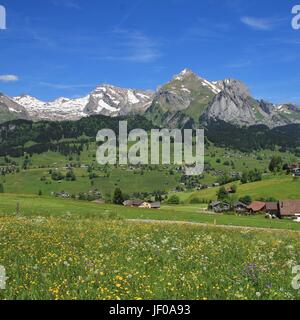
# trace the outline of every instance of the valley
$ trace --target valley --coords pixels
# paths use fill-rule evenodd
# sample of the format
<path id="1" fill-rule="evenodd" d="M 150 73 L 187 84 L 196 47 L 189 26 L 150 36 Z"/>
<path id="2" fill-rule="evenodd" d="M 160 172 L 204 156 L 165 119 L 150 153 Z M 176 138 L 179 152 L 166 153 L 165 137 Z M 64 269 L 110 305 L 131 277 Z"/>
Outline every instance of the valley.
<path id="1" fill-rule="evenodd" d="M 264 209 L 253 213 L 248 207 L 252 203 L 275 204 L 280 215 L 279 201 L 300 200 L 300 179 L 298 169 L 300 162 L 299 107 L 291 104 L 277 105 L 253 99 L 243 83 L 232 79 L 210 82 L 186 69 L 155 92 L 118 88 L 108 85 L 98 86 L 88 97 L 73 99 L 61 98 L 52 102 L 43 102 L 27 95 L 13 98 L 0 95 L 0 228 L 1 233 L 0 260 L 9 272 L 8 289 L 0 292 L 0 299 L 198 299 L 202 300 L 227 299 L 299 299 L 298 291 L 292 290 L 290 277 L 282 268 L 291 269 L 299 260 L 299 240 L 300 224 L 296 222 L 296 216 L 272 216 Z M 185 165 L 99 165 L 96 160 L 97 143 L 96 136 L 99 130 L 108 128 L 118 133 L 119 121 L 128 121 L 128 131 L 138 128 L 144 129 L 149 135 L 152 129 L 170 128 L 187 129 L 203 128 L 205 132 L 205 170 L 200 176 L 185 176 Z M 222 206 L 220 211 L 211 209 L 214 202 Z M 171 157 L 174 157 L 174 146 L 171 142 Z M 238 212 L 236 204 L 245 210 Z"/>
<path id="2" fill-rule="evenodd" d="M 0 0 L 0 209 L 0 301 L 72 301 L 72 311 L 78 315 L 75 301 L 95 301 L 96 314 L 105 319 L 118 316 L 143 318 L 161 316 L 201 316 L 207 304 L 208 313 L 221 310 L 201 301 L 245 301 L 300 300 L 300 79 L 298 70 L 300 37 L 296 24 L 300 7 L 291 1 L 191 0 L 132 0 L 98 1 L 66 0 L 22 1 Z M 79 307 L 85 315 L 91 304 L 86 308 Z"/>

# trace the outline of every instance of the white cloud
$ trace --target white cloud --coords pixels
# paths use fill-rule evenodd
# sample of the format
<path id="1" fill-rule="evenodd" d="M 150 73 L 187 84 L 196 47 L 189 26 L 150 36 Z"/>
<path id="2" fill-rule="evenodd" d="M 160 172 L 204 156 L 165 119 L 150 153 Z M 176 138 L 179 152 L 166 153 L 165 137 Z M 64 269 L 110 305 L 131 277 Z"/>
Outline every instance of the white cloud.
<path id="1" fill-rule="evenodd" d="M 283 19 L 269 18 L 259 18 L 246 16 L 241 18 L 241 22 L 247 26 L 253 29 L 257 30 L 268 31 L 273 30 L 273 29 L 284 21 Z"/>
<path id="2" fill-rule="evenodd" d="M 19 77 L 15 75 L 0 75 L 0 82 L 15 82 L 19 80 Z"/>
<path id="3" fill-rule="evenodd" d="M 162 54 L 159 49 L 159 45 L 156 40 L 150 38 L 142 33 L 138 31 L 116 30 L 112 32 L 112 36 L 116 45 L 114 45 L 107 51 L 110 51 L 106 55 L 99 57 L 99 59 L 120 61 L 124 61 L 138 63 L 148 63 L 154 61 L 162 56 Z"/>

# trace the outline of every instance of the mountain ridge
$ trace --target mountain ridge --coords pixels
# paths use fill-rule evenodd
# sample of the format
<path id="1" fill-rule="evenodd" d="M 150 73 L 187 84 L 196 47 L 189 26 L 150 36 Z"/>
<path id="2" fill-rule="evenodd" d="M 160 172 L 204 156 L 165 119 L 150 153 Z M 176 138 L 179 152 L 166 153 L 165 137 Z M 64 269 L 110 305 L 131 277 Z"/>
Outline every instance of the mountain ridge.
<path id="1" fill-rule="evenodd" d="M 94 115 L 102 115 L 111 117 L 126 116 L 138 114 L 144 115 L 156 125 L 173 128 L 196 127 L 207 126 L 210 122 L 222 121 L 240 127 L 247 127 L 257 125 L 265 125 L 271 128 L 292 124 L 300 124 L 300 107 L 293 103 L 275 104 L 253 98 L 246 85 L 238 80 L 229 78 L 217 81 L 209 81 L 201 77 L 189 69 L 184 69 L 167 83 L 160 87 L 155 92 L 126 88 L 122 88 L 106 84 L 97 86 L 91 93 L 83 97 L 72 99 L 61 97 L 49 102 L 45 102 L 33 97 L 26 95 L 11 97 L 0 95 L 0 122 L 18 119 L 25 119 L 35 121 L 63 121 L 67 120 L 76 121 Z"/>

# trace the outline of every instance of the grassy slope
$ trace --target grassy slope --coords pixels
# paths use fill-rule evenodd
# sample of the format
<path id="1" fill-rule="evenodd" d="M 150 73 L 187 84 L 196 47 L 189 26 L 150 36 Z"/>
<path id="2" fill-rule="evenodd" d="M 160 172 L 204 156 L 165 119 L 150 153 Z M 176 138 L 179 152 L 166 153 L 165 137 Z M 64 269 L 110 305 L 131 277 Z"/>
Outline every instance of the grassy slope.
<path id="1" fill-rule="evenodd" d="M 94 180 L 94 185 L 92 186 L 85 169 L 74 169 L 76 176 L 76 181 L 71 182 L 65 181 L 59 182 L 51 180 L 51 176 L 49 174 L 49 169 L 43 168 L 45 169 L 33 169 L 0 177 L 0 182 L 4 183 L 5 187 L 5 192 L 11 193 L 30 194 L 37 194 L 40 189 L 43 193 L 43 195 L 50 196 L 52 192 L 56 192 L 65 191 L 71 193 L 87 192 L 95 188 L 101 191 L 103 195 L 112 193 L 116 187 L 120 187 L 125 193 L 142 192 L 150 192 L 160 190 L 170 190 L 177 186 L 177 176 L 168 175 L 167 172 L 161 172 L 157 171 L 145 172 L 143 175 L 124 170 L 116 169 L 112 170 L 110 176 L 106 177 L 103 173 L 97 172 L 100 176 Z M 48 184 L 44 181 L 41 180 L 42 175 L 47 177 Z M 60 169 L 64 174 L 65 170 Z"/>
<path id="2" fill-rule="evenodd" d="M 300 199 L 300 179 L 294 181 L 292 176 L 275 176 L 264 180 L 259 182 L 251 183 L 242 185 L 238 185 L 238 191 L 235 196 L 239 198 L 246 195 L 250 195 L 254 199 L 273 197 L 274 198 L 283 200 L 288 199 Z M 186 193 L 178 193 L 178 195 L 183 202 L 189 202 L 193 198 L 197 197 L 201 199 L 210 200 L 216 199 L 216 194 L 219 188 L 211 188 L 203 191 Z M 231 184 L 227 185 L 230 186 Z"/>
<path id="3" fill-rule="evenodd" d="M 203 213 L 204 205 L 180 206 L 166 206 L 161 209 L 156 211 L 144 209 L 126 208 L 122 206 L 106 205 L 101 205 L 85 202 L 25 195 L 0 194 L 0 215 L 13 215 L 16 211 L 16 204 L 19 203 L 21 214 L 27 216 L 74 216 L 92 218 L 102 218 L 116 215 L 125 219 L 145 219 L 158 220 L 185 221 L 211 224 L 226 225 L 283 229 L 300 230 L 300 224 L 295 223 L 288 220 L 276 221 L 267 220 L 262 216 L 255 216 L 251 217 L 241 216 L 242 217 L 223 215 L 217 215 Z"/>
<path id="4" fill-rule="evenodd" d="M 44 195 L 49 195 L 53 192 L 63 191 L 67 191 L 71 193 L 85 192 L 97 187 L 104 194 L 113 192 L 116 186 L 121 187 L 126 193 L 130 193 L 142 191 L 149 192 L 160 190 L 170 191 L 179 184 L 179 175 L 171 176 L 167 175 L 168 170 L 164 170 L 160 172 L 155 172 L 147 173 L 143 176 L 134 174 L 125 170 L 110 168 L 111 174 L 109 178 L 104 177 L 103 172 L 95 170 L 99 177 L 95 182 L 94 188 L 91 186 L 86 170 L 75 170 L 78 178 L 76 182 L 63 182 L 60 184 L 53 182 L 47 185 L 40 181 L 41 176 L 47 175 L 49 168 L 58 168 L 62 171 L 66 163 L 81 161 L 81 164 L 89 165 L 95 161 L 96 145 L 92 142 L 89 149 L 83 151 L 79 159 L 75 155 L 70 159 L 58 153 L 50 152 L 44 153 L 40 155 L 34 154 L 31 160 L 30 171 L 25 172 L 15 175 L 8 175 L 4 178 L 0 176 L 0 182 L 4 183 L 6 192 L 36 194 L 41 189 Z M 292 163 L 298 161 L 291 153 L 282 153 L 265 150 L 251 154 L 246 154 L 228 149 L 219 148 L 212 145 L 206 147 L 206 159 L 215 170 L 224 172 L 230 175 L 233 172 L 241 172 L 255 169 L 256 168 L 263 172 L 267 170 L 268 165 L 272 155 L 280 155 L 285 163 Z M 206 173 L 200 183 L 211 185 L 220 178 L 212 172 Z M 21 166 L 23 162 L 23 158 L 13 159 Z M 4 160 L 0 158 L 0 166 L 5 165 Z M 230 161 L 230 166 L 223 165 L 225 161 Z M 44 169 L 40 169 L 41 166 L 47 167 Z"/>

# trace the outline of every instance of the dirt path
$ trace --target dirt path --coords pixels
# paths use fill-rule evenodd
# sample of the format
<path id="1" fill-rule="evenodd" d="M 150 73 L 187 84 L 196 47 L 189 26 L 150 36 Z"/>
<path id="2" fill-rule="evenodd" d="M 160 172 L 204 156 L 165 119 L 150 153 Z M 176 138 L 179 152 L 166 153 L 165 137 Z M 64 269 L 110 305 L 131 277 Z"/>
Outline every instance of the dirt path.
<path id="1" fill-rule="evenodd" d="M 161 220 L 133 219 L 126 219 L 125 221 L 129 222 L 142 223 L 160 224 L 171 225 L 189 225 L 194 226 L 209 227 L 214 228 L 231 229 L 248 231 L 252 231 L 277 232 L 291 232 L 300 233 L 300 231 L 296 230 L 285 229 L 267 228 L 239 226 L 229 225 L 215 225 L 211 224 L 194 222 L 182 221 Z"/>

